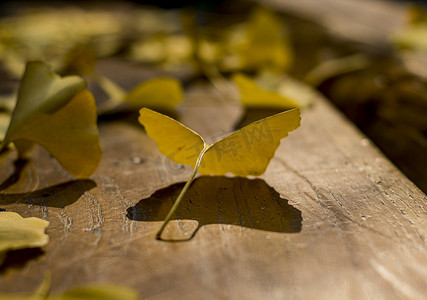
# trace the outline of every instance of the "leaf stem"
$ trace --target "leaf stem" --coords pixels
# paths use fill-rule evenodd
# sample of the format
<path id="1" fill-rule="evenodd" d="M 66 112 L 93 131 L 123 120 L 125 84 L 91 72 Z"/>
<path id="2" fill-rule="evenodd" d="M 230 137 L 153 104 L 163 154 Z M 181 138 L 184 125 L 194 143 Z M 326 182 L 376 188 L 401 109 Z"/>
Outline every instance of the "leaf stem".
<path id="1" fill-rule="evenodd" d="M 193 172 L 178 196 L 163 222 L 162 226 L 156 234 L 156 239 L 161 240 L 161 235 L 167 225 L 176 211 L 185 194 L 193 181 L 200 165 L 202 159 L 205 153 L 210 147 L 210 145 L 204 144 L 204 148 L 203 149 L 200 153 L 197 159 Z"/>
<path id="2" fill-rule="evenodd" d="M 98 105 L 98 114 L 106 113 L 113 109 L 122 103 L 123 100 L 126 96 L 126 91 L 114 82 L 108 78 L 100 74 L 95 73 L 94 78 L 97 83 L 98 83 L 101 88 L 105 91 L 108 96 L 108 100 Z"/>

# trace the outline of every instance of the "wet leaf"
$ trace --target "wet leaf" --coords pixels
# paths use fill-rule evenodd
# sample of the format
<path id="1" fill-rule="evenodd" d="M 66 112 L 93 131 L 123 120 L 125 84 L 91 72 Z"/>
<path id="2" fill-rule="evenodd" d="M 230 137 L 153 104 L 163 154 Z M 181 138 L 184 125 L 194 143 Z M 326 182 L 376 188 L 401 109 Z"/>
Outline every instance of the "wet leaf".
<path id="1" fill-rule="evenodd" d="M 291 99 L 284 96 L 274 91 L 270 91 L 265 89 L 260 88 L 255 81 L 246 76 L 242 74 L 235 74 L 232 79 L 237 86 L 240 92 L 241 96 L 241 101 L 244 106 L 251 108 L 273 108 L 284 109 L 295 108 L 299 106 L 296 102 Z"/>
<path id="2" fill-rule="evenodd" d="M 49 224 L 49 222 L 35 217 L 23 218 L 18 214 L 13 212 L 0 212 L 0 254 L 4 254 L 6 251 L 27 248 L 41 247 L 47 244 L 49 240 L 48 235 L 44 233 L 45 229 Z M 0 261 L 1 263 L 1 256 Z"/>
<path id="3" fill-rule="evenodd" d="M 176 163 L 189 165 L 195 169 L 174 204 L 157 235 L 159 239 L 162 232 L 178 206 L 183 196 L 193 180 L 197 172 L 204 175 L 224 175 L 228 173 L 243 177 L 250 176 L 258 176 L 263 174 L 280 143 L 281 139 L 287 136 L 289 132 L 300 126 L 300 110 L 297 108 L 268 117 L 252 123 L 211 145 L 207 144 L 200 135 L 173 119 L 144 107 L 140 112 L 139 122 L 144 126 L 148 136 L 155 140 L 161 152 Z"/>
<path id="4" fill-rule="evenodd" d="M 74 76 L 61 78 L 55 74 L 44 64 L 40 62 L 33 62 L 28 64 L 27 70 L 22 81 L 17 104 L 12 116 L 11 122 L 2 145 L 3 149 L 10 142 L 14 142 L 21 156 L 28 150 L 33 143 L 39 144 L 49 151 L 68 172 L 77 177 L 89 177 L 97 168 L 100 162 L 102 154 L 96 122 L 97 118 L 95 101 L 91 93 L 84 89 L 85 82 L 79 77 Z"/>

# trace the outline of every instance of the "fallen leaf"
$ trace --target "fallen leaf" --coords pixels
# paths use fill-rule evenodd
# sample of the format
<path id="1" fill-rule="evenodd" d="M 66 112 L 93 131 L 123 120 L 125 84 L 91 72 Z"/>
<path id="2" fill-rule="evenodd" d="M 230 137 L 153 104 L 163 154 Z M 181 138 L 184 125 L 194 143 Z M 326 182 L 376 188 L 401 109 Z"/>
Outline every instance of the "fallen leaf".
<path id="1" fill-rule="evenodd" d="M 61 294 L 55 294 L 51 295 L 49 294 L 50 286 L 50 273 L 46 272 L 44 279 L 37 291 L 32 294 L 0 294 L 0 300 L 7 300 L 11 299 L 16 300 L 85 300 L 137 300 L 139 295 L 137 291 L 133 289 L 118 285 L 102 284 L 87 284 L 70 289 Z"/>
<path id="2" fill-rule="evenodd" d="M 91 93 L 84 89 L 85 83 L 82 78 L 75 76 L 60 78 L 45 64 L 41 62 L 30 62 L 24 75 L 18 95 L 18 99 L 10 124 L 0 148 L 4 149 L 11 141 L 15 144 L 21 157 L 28 150 L 33 143 L 39 144 L 49 151 L 68 172 L 77 177 L 89 177 L 97 168 L 100 162 L 102 154 L 97 127 L 97 118 L 95 101 Z"/>
<path id="3" fill-rule="evenodd" d="M 96 123 L 97 118 L 95 101 L 91 93 L 87 90 L 83 90 L 74 96 L 68 104 L 53 114 L 45 114 L 41 116 L 33 122 L 24 127 L 15 135 L 15 139 L 18 144 L 21 140 L 33 142 L 41 145 L 72 175 L 79 178 L 87 178 L 95 172 L 101 160 L 102 154 L 102 149 L 99 140 L 99 135 Z"/>
<path id="4" fill-rule="evenodd" d="M 370 64 L 369 60 L 367 56 L 361 53 L 357 53 L 349 56 L 331 59 L 323 62 L 318 65 L 308 73 L 305 77 L 305 81 L 314 86 L 319 86 L 323 82 L 332 77 L 360 70 L 365 68 Z"/>
<path id="5" fill-rule="evenodd" d="M 0 112 L 0 141 L 2 141 L 6 133 L 7 129 L 9 125 L 10 120 L 10 116 L 8 113 L 4 112 Z"/>
<path id="6" fill-rule="evenodd" d="M 21 76 L 27 60 L 32 59 L 48 60 L 50 65 L 54 66 L 56 70 L 61 68 L 64 58 L 69 50 L 76 45 L 91 44 L 94 48 L 98 56 L 105 56 L 114 54 L 121 45 L 124 32 L 129 32 L 129 12 L 125 14 L 118 11 L 109 12 L 104 9 L 93 9 L 87 10 L 74 7 L 68 7 L 54 8 L 46 6 L 38 6 L 33 9 L 23 7 L 19 9 L 19 14 L 3 17 L 0 21 L 0 59 L 8 71 L 17 77 Z"/>
<path id="7" fill-rule="evenodd" d="M 293 61 L 293 52 L 285 26 L 281 19 L 271 11 L 263 7 L 259 7 L 253 11 L 246 22 L 231 29 L 228 32 L 229 37 L 223 42 L 231 56 L 225 58 L 222 63 L 225 68 L 232 69 L 244 69 L 253 70 L 268 69 L 274 71 L 282 72 L 290 67 Z"/>
<path id="8" fill-rule="evenodd" d="M 54 295 L 47 298 L 47 299 L 52 300 L 99 300 L 134 300 L 138 299 L 138 293 L 136 290 L 132 289 L 122 286 L 117 285 L 99 284 L 91 284 L 73 288 L 60 295 Z"/>
<path id="9" fill-rule="evenodd" d="M 19 214 L 12 212 L 0 212 L 0 254 L 4 254 L 6 251 L 27 248 L 42 247 L 48 243 L 49 239 L 48 235 L 44 233 L 45 229 L 49 224 L 49 222 L 35 217 L 25 218 L 21 217 Z"/>
<path id="10" fill-rule="evenodd" d="M 138 85 L 128 93 L 124 101 L 134 108 L 144 106 L 159 110 L 171 110 L 175 108 L 175 106 L 181 102 L 183 98 L 183 91 L 180 82 L 172 78 L 153 78 L 155 79 L 148 80 Z"/>
<path id="11" fill-rule="evenodd" d="M 242 74 L 237 74 L 232 77 L 233 82 L 237 85 L 241 96 L 241 101 L 244 106 L 251 108 L 273 108 L 284 109 L 295 108 L 299 106 L 295 101 L 276 92 L 260 88 L 255 81 L 246 76 Z"/>
<path id="12" fill-rule="evenodd" d="M 176 163 L 190 166 L 194 169 L 192 174 L 174 204 L 157 235 L 159 239 L 163 230 L 172 216 L 198 171 L 202 175 L 224 175 L 228 173 L 243 177 L 250 176 L 258 176 L 263 174 L 280 143 L 281 139 L 287 136 L 289 132 L 300 126 L 300 110 L 296 108 L 254 122 L 209 146 L 200 135 L 171 118 L 146 108 L 141 108 L 139 122 L 144 126 L 148 136 L 156 142 L 161 152 Z"/>
<path id="13" fill-rule="evenodd" d="M 150 79 L 139 84 L 128 93 L 112 81 L 105 77 L 101 76 L 97 76 L 97 80 L 100 85 L 109 96 L 109 100 L 101 105 L 98 110 L 100 114 L 109 112 L 124 104 L 128 106 L 131 109 L 136 109 L 143 106 L 162 111 L 173 111 L 178 104 L 183 100 L 183 91 L 181 83 L 177 80 L 173 78 L 156 78 Z"/>
<path id="14" fill-rule="evenodd" d="M 84 89 L 85 83 L 83 78 L 76 76 L 69 76 L 62 78 L 55 74 L 49 66 L 39 61 L 33 61 L 28 63 L 20 85 L 17 102 L 14 110 L 12 116 L 8 130 L 2 144 L 3 149 L 24 126 L 38 118 L 41 114 L 52 113 L 66 104 L 75 94 Z"/>

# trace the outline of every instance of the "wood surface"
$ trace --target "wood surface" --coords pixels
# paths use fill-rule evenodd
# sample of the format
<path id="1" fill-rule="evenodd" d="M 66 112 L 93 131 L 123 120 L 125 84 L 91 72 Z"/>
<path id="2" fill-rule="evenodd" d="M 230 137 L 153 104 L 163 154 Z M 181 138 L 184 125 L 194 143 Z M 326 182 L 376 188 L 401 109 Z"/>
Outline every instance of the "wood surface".
<path id="1" fill-rule="evenodd" d="M 411 4 L 398 1 L 368 0 L 360 0 L 356 1 L 350 0 L 301 0 L 297 1 L 285 0 L 259 0 L 257 1 L 278 11 L 282 11 L 289 14 L 307 19 L 319 24 L 331 33 L 347 40 L 351 40 L 371 47 L 380 48 L 387 48 L 390 41 L 391 34 L 402 28 L 406 21 L 406 10 Z"/>
<path id="2" fill-rule="evenodd" d="M 100 129 L 104 155 L 99 170 L 88 180 L 76 180 L 69 175 L 42 148 L 36 148 L 27 162 L 14 163 L 15 155 L 12 151 L 0 156 L 0 208 L 20 213 L 24 217 L 34 216 L 51 221 L 47 231 L 50 237 L 50 243 L 41 249 L 17 251 L 9 254 L 0 274 L 0 292 L 32 292 L 39 286 L 46 270 L 52 273 L 52 291 L 58 292 L 80 284 L 99 282 L 120 284 L 137 289 L 142 299 L 427 299 L 427 211 L 426 196 L 396 168 L 362 134 L 319 95 L 312 107 L 303 110 L 301 126 L 282 142 L 264 175 L 258 178 L 199 177 L 191 187 L 175 218 L 164 233 L 164 238 L 174 241 L 157 241 L 154 236 L 164 217 L 191 170 L 168 161 L 136 122 L 136 115 L 100 122 Z M 240 107 L 226 104 L 226 96 L 210 88 L 188 91 L 187 102 L 179 107 L 180 120 L 209 139 L 215 140 L 232 130 L 244 113 Z M 258 132 L 253 142 L 262 142 L 262 132 Z"/>

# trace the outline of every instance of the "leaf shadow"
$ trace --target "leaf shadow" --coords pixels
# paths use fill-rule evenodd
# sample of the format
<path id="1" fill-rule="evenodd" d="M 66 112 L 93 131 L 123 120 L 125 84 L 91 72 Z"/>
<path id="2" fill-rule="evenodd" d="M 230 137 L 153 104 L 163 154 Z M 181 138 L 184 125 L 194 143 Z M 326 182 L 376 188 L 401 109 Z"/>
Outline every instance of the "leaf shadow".
<path id="1" fill-rule="evenodd" d="M 227 224 L 240 226 L 248 228 L 281 233 L 296 233 L 301 231 L 302 225 L 302 218 L 301 211 L 288 204 L 288 200 L 281 198 L 279 194 L 262 179 L 232 178 L 221 176 L 203 176 L 194 180 L 172 220 L 197 220 L 198 226 L 189 237 L 181 240 L 161 240 L 168 241 L 187 241 L 192 239 L 201 227 L 211 224 Z M 127 209 L 127 217 L 132 220 L 148 222 L 157 221 L 163 221 L 174 201 L 185 184 L 179 183 L 157 191 L 151 196 L 141 200 L 134 206 Z"/>
<path id="2" fill-rule="evenodd" d="M 244 113 L 242 117 L 239 122 L 235 125 L 235 130 L 241 129 L 245 126 L 249 125 L 251 123 L 259 120 L 276 114 L 284 111 L 288 109 L 267 108 L 246 108 Z"/>
<path id="3" fill-rule="evenodd" d="M 30 205 L 35 205 L 52 207 L 63 208 L 77 201 L 83 194 L 96 186 L 96 184 L 93 180 L 87 179 L 82 180 L 74 180 L 55 185 L 31 192 L 14 194 L 0 193 L 0 205 L 16 204 L 19 203 Z"/>
<path id="4" fill-rule="evenodd" d="M 39 259 L 45 252 L 40 248 L 24 248 L 26 249 L 12 250 L 6 252 L 4 260 L 0 265 L 0 274 L 4 274 L 7 270 L 12 268 L 15 269 L 22 269 L 31 261 Z"/>
<path id="5" fill-rule="evenodd" d="M 25 168 L 28 164 L 29 160 L 27 159 L 17 159 L 14 163 L 14 168 L 15 166 L 13 173 L 1 183 L 0 184 L 0 191 L 6 189 L 10 187 L 14 184 L 18 182 L 21 176 L 21 175 Z"/>
<path id="6" fill-rule="evenodd" d="M 121 110 L 105 113 L 98 116 L 98 120 L 101 124 L 103 122 L 108 123 L 114 121 L 125 123 L 141 129 L 144 127 L 140 124 L 138 120 L 139 116 L 139 110 L 124 109 Z M 154 109 L 158 112 L 168 116 L 176 120 L 179 120 L 179 116 L 174 110 L 168 110 Z"/>

